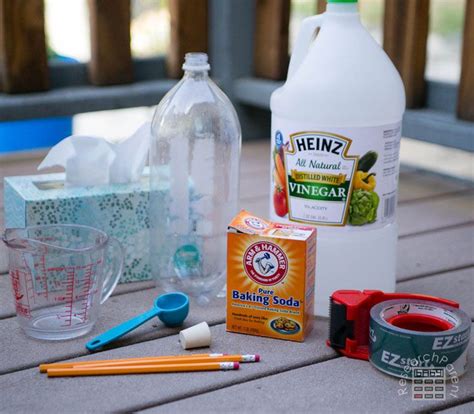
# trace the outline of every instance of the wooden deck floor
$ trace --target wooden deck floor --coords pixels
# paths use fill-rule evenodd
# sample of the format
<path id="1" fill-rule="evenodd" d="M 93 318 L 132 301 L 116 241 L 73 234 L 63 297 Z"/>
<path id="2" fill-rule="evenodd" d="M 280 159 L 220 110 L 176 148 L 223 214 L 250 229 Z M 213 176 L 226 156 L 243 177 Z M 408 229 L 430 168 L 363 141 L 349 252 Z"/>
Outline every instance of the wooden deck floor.
<path id="1" fill-rule="evenodd" d="M 312 334 L 303 344 L 225 333 L 223 301 L 219 301 L 208 308 L 194 307 L 185 325 L 189 326 L 205 320 L 212 326 L 213 342 L 210 352 L 261 353 L 262 361 L 257 364 L 247 364 L 238 371 L 203 373 L 50 379 L 40 375 L 36 367 L 40 362 L 91 359 L 83 345 L 91 337 L 148 308 L 156 294 L 150 282 L 120 285 L 103 307 L 100 319 L 92 334 L 76 340 L 54 343 L 31 340 L 22 334 L 15 319 L 8 275 L 2 274 L 0 281 L 0 412 L 11 413 L 38 412 L 122 412 L 141 411 L 153 413 L 212 412 L 405 412 L 436 411 L 474 413 L 474 340 L 470 346 L 470 369 L 461 379 L 456 397 L 449 397 L 444 401 L 412 401 L 411 394 L 400 395 L 402 387 L 398 380 L 380 373 L 365 362 L 341 357 L 325 345 L 328 327 L 326 319 L 318 318 Z M 400 177 L 400 201 L 399 210 L 400 236 L 398 256 L 398 290 L 445 296 L 460 302 L 463 309 L 474 319 L 474 223 L 473 186 L 420 171 L 402 170 Z M 241 189 L 241 207 L 267 217 L 269 148 L 267 142 L 245 143 L 243 150 Z M 97 355 L 102 359 L 180 353 L 175 330 L 163 327 L 158 323 L 143 326 Z M 0 175 L 34 174 L 36 163 L 28 161 L 0 164 Z M 0 252 L 0 263 L 5 252 L 2 245 Z"/>

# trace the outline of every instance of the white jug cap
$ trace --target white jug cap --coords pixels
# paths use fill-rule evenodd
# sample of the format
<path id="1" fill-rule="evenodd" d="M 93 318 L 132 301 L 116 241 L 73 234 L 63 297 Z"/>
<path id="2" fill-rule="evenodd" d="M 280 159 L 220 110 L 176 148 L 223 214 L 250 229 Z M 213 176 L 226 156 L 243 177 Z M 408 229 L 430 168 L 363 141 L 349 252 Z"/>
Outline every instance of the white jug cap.
<path id="1" fill-rule="evenodd" d="M 201 347 L 206 347 L 210 346 L 211 342 L 211 334 L 209 326 L 206 322 L 202 322 L 198 324 L 184 330 L 179 333 L 179 340 L 184 350 L 185 349 L 189 349 Z"/>

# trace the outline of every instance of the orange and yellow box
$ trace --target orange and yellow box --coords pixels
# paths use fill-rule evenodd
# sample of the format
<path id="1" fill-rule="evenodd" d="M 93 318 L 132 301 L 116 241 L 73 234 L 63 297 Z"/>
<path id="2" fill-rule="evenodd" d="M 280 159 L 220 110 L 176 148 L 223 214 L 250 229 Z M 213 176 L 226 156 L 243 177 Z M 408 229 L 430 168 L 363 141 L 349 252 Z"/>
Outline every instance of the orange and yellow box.
<path id="1" fill-rule="evenodd" d="M 274 223 L 255 216 L 243 209 L 232 221 L 228 228 L 227 253 L 227 316 L 226 323 L 227 331 L 302 342 L 312 328 L 314 319 L 314 294 L 316 247 L 316 230 L 312 227 Z"/>

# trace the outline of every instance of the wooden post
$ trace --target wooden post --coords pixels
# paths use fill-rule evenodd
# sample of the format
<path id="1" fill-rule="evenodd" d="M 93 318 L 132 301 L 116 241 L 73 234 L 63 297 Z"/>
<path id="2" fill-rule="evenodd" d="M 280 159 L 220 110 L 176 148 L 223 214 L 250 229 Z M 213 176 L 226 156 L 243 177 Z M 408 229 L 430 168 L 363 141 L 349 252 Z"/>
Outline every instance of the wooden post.
<path id="1" fill-rule="evenodd" d="M 429 0 L 385 0 L 384 29 L 384 48 L 387 53 L 399 71 L 405 85 L 407 108 L 413 108 L 423 106 L 425 98 L 425 72 L 427 41 L 429 24 Z"/>
<path id="2" fill-rule="evenodd" d="M 327 10 L 326 9 L 327 0 L 316 0 L 316 13 L 319 14 L 323 13 Z"/>
<path id="3" fill-rule="evenodd" d="M 91 59 L 89 65 L 89 74 L 91 82 L 95 85 L 106 85 L 128 83 L 133 81 L 133 74 L 130 43 L 130 21 L 131 17 L 130 6 L 130 0 L 88 0 L 90 19 L 91 53 Z"/>
<path id="4" fill-rule="evenodd" d="M 178 78 L 182 76 L 182 65 L 184 61 L 184 55 L 189 52 L 207 52 L 208 48 L 208 13 L 207 0 L 169 0 L 169 6 L 171 22 L 170 47 L 167 57 L 167 63 L 168 75 L 173 78 Z"/>
<path id="5" fill-rule="evenodd" d="M 285 78 L 287 72 L 289 59 L 288 54 L 289 21 L 290 13 L 290 0 L 257 0 L 256 7 L 255 33 L 254 54 L 254 72 L 256 76 L 271 79 L 277 80 Z"/>
<path id="6" fill-rule="evenodd" d="M 48 66 L 45 40 L 44 19 L 44 7 L 43 0 L 0 0 L 0 89 L 8 93 L 18 93 L 47 90 L 48 86 Z"/>
<path id="7" fill-rule="evenodd" d="M 474 121 L 474 0 L 467 0 L 465 12 L 465 19 L 463 41 L 462 64 L 460 81 L 459 85 L 458 106 L 457 111 L 458 117 L 467 120 Z"/>

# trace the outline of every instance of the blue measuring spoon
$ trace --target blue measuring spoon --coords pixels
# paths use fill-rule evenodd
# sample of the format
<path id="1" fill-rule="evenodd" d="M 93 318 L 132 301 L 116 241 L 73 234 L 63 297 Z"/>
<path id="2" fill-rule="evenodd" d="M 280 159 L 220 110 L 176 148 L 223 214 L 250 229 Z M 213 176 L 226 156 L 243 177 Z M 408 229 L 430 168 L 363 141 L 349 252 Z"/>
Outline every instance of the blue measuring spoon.
<path id="1" fill-rule="evenodd" d="M 168 327 L 176 327 L 181 325 L 187 317 L 189 310 L 189 300 L 188 296 L 180 292 L 174 292 L 161 295 L 156 298 L 154 302 L 154 307 L 150 310 L 115 327 L 94 338 L 86 344 L 86 348 L 91 351 L 96 350 L 130 332 L 156 316 Z"/>

